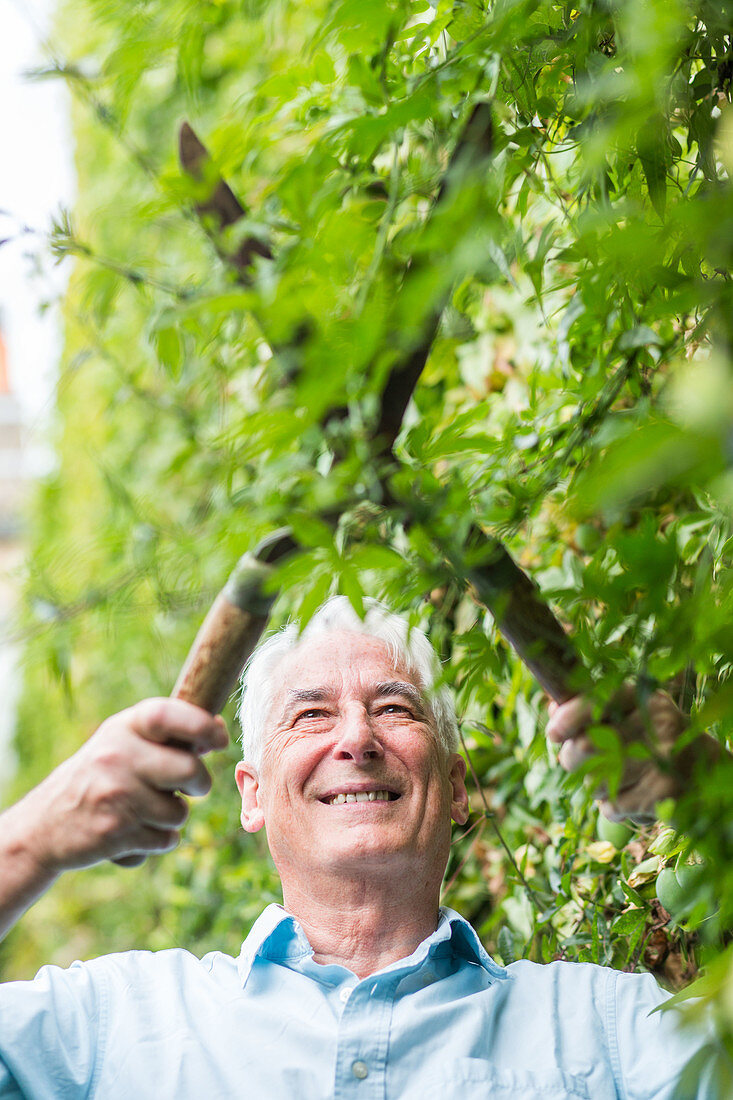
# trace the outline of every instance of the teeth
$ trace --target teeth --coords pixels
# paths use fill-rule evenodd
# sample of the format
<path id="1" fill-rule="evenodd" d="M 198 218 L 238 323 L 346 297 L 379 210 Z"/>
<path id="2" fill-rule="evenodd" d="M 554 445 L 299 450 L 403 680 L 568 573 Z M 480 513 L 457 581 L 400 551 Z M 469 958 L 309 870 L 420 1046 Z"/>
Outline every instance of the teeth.
<path id="1" fill-rule="evenodd" d="M 335 806 L 342 805 L 346 803 L 384 801 L 390 801 L 390 796 L 388 790 L 382 790 L 378 791 L 366 791 L 351 793 L 340 793 L 335 795 L 329 800 L 329 804 Z"/>

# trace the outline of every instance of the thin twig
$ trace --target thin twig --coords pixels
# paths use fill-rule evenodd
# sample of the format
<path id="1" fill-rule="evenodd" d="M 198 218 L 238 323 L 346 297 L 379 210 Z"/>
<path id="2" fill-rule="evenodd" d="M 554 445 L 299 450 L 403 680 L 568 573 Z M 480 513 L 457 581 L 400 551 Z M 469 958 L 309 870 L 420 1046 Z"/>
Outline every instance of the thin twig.
<path id="1" fill-rule="evenodd" d="M 449 894 L 454 884 L 471 855 L 470 847 L 461 860 L 452 876 L 448 882 L 444 884 L 441 890 L 441 905 L 445 896 Z M 480 826 L 476 842 L 480 839 L 486 824 L 486 819 L 483 814 L 468 831 L 458 839 L 463 840 L 476 826 Z"/>
<path id="2" fill-rule="evenodd" d="M 535 896 L 535 892 L 521 871 L 514 856 L 497 823 L 495 812 L 490 809 L 470 755 L 462 730 L 459 725 L 459 734 L 461 742 L 474 783 L 478 791 L 484 806 L 484 816 L 492 825 L 501 844 L 504 849 L 515 872 L 527 895 L 528 899 L 535 909 L 540 913 L 542 908 Z"/>
<path id="3" fill-rule="evenodd" d="M 164 281 L 130 267 L 114 259 L 99 254 L 87 243 L 61 231 L 54 240 L 53 232 L 50 237 L 51 251 L 60 259 L 67 255 L 78 256 L 102 268 L 110 271 L 137 287 L 145 286 L 169 295 L 177 301 L 190 301 L 200 288 L 175 285 Z"/>

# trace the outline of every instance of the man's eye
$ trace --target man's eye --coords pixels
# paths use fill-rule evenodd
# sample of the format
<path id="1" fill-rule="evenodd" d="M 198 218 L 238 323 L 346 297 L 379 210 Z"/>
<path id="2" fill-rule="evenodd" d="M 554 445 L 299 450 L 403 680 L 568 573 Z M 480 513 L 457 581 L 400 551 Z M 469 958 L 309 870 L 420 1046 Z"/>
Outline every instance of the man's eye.
<path id="1" fill-rule="evenodd" d="M 323 717 L 325 717 L 327 713 L 325 710 L 317 708 L 314 708 L 301 712 L 297 715 L 295 720 L 296 722 L 302 719 L 313 719 Z"/>
<path id="2" fill-rule="evenodd" d="M 412 711 L 406 705 L 394 703 L 385 705 L 379 709 L 379 713 L 384 714 L 397 714 L 409 717 L 413 717 Z"/>

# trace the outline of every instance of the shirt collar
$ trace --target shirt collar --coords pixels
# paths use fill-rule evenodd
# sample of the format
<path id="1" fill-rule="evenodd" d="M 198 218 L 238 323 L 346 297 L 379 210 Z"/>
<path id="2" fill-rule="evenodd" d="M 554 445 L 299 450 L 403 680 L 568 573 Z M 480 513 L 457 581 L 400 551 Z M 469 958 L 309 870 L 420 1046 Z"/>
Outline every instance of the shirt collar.
<path id="1" fill-rule="evenodd" d="M 483 967 L 490 977 L 503 979 L 508 977 L 507 971 L 496 963 L 484 948 L 476 932 L 469 922 L 455 911 L 446 907 L 441 907 L 439 926 L 431 939 L 437 937 L 446 924 L 450 930 L 442 937 L 450 940 L 453 950 L 463 957 Z"/>
<path id="2" fill-rule="evenodd" d="M 287 965 L 311 956 L 313 951 L 298 921 L 279 904 L 270 904 L 256 921 L 244 942 L 237 963 L 241 984 L 245 985 L 256 957 Z M 472 926 L 456 912 L 441 906 L 437 929 L 422 942 L 410 957 L 397 961 L 378 973 L 402 974 L 418 967 L 430 954 L 445 951 L 447 946 L 457 954 L 484 969 L 491 980 L 508 978 L 507 972 L 493 961 L 484 948 Z"/>

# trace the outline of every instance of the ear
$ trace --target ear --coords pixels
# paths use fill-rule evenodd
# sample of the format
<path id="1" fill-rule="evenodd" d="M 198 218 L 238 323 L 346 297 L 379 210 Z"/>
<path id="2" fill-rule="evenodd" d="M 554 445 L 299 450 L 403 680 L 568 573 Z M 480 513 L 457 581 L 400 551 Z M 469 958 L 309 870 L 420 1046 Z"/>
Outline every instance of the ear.
<path id="1" fill-rule="evenodd" d="M 463 757 L 453 752 L 450 757 L 449 777 L 451 785 L 451 818 L 459 825 L 465 825 L 469 816 L 469 801 L 465 782 L 466 770 L 466 763 Z"/>
<path id="2" fill-rule="evenodd" d="M 242 760 L 235 767 L 235 778 L 242 800 L 241 820 L 243 828 L 248 832 L 258 832 L 264 825 L 264 814 L 259 802 L 259 780 L 258 773 L 254 766 Z"/>

